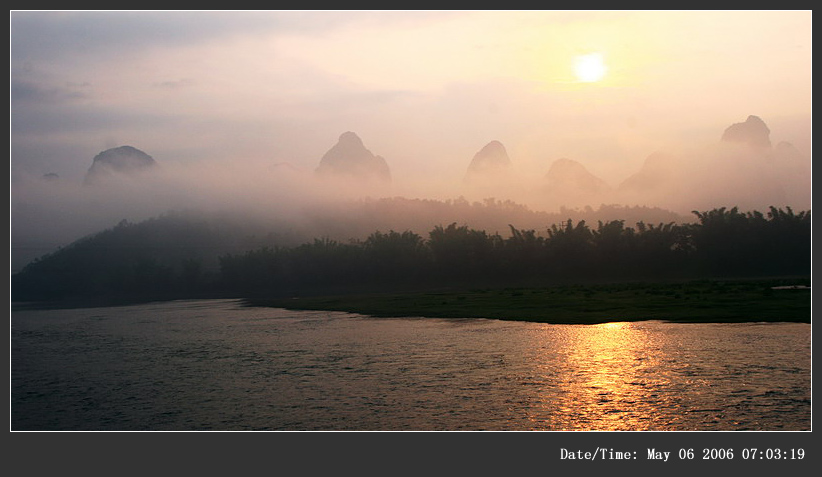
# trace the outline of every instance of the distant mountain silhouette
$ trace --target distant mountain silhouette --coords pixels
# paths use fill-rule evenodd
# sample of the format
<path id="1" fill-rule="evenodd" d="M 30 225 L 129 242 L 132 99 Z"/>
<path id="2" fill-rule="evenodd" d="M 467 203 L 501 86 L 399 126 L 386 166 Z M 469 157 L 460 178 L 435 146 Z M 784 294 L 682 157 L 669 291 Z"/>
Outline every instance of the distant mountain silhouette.
<path id="1" fill-rule="evenodd" d="M 721 138 L 721 141 L 745 143 L 752 147 L 771 148 L 770 136 L 770 130 L 762 119 L 757 116 L 749 115 L 745 122 L 732 124 L 724 132 Z"/>
<path id="2" fill-rule="evenodd" d="M 497 140 L 493 140 L 487 144 L 478 152 L 474 156 L 469 166 L 466 174 L 464 180 L 469 183 L 473 183 L 479 181 L 485 182 L 499 180 L 501 175 L 506 176 L 510 174 L 512 165 L 511 161 L 503 144 Z"/>
<path id="3" fill-rule="evenodd" d="M 608 192 L 610 188 L 607 183 L 590 172 L 579 162 L 566 158 L 562 158 L 553 162 L 545 176 L 546 184 L 550 190 L 557 192 L 573 194 L 600 194 Z"/>
<path id="4" fill-rule="evenodd" d="M 132 146 L 122 146 L 106 150 L 98 154 L 93 158 L 93 162 L 85 177 L 85 184 L 97 183 L 110 177 L 117 175 L 128 175 L 156 168 L 158 164 L 153 158 L 144 152 Z"/>
<path id="5" fill-rule="evenodd" d="M 752 209 L 760 208 L 767 204 L 810 204 L 810 160 L 802 155 L 792 144 L 782 141 L 773 146 L 770 137 L 770 129 L 759 116 L 749 115 L 746 121 L 732 124 L 724 130 L 719 141 L 687 152 L 683 155 L 657 151 L 648 157 L 640 170 L 623 181 L 618 188 L 622 201 L 641 200 L 668 208 L 689 207 L 709 207 L 716 204 L 729 203 Z"/>
<path id="6" fill-rule="evenodd" d="M 802 159 L 805 158 L 800 151 L 792 144 L 788 142 L 784 141 L 780 141 L 774 148 L 775 156 L 783 158 L 787 160 Z"/>
<path id="7" fill-rule="evenodd" d="M 382 182 L 391 182 L 391 176 L 389 166 L 383 157 L 374 154 L 365 147 L 361 139 L 353 132 L 348 131 L 342 134 L 337 142 L 321 159 L 316 171 L 318 175 L 370 180 L 375 179 Z"/>
<path id="8" fill-rule="evenodd" d="M 655 152 L 647 157 L 640 170 L 627 178 L 618 186 L 618 190 L 623 191 L 643 191 L 658 190 L 663 187 L 667 187 L 667 184 L 671 179 L 674 173 L 674 163 L 675 159 L 672 155 L 661 152 Z"/>

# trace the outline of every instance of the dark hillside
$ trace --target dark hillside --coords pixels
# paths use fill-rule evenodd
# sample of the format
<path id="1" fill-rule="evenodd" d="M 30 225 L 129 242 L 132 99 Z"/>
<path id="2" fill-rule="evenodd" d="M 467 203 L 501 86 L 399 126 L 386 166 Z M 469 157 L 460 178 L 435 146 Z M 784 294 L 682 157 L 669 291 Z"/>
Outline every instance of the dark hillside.
<path id="1" fill-rule="evenodd" d="M 541 229 L 525 229 L 509 223 L 505 235 L 454 222 L 439 225 L 420 233 L 413 230 L 374 230 L 364 238 L 337 240 L 328 236 L 306 239 L 305 230 L 292 229 L 286 224 L 264 226 L 181 213 L 169 214 L 137 224 L 122 222 L 113 228 L 78 241 L 31 264 L 12 277 L 12 301 L 43 301 L 110 298 L 151 299 L 221 296 L 280 296 L 342 289 L 362 291 L 415 289 L 440 286 L 497 287 L 576 282 L 731 277 L 811 276 L 811 213 L 772 208 L 766 213 L 721 208 L 695 213 L 696 223 L 628 223 L 623 220 L 589 222 L 570 219 L 545 224 Z M 512 204 L 490 202 L 465 207 L 488 208 L 488 217 L 506 210 L 513 215 L 531 213 Z M 409 205 L 401 202 L 377 204 L 395 209 Z"/>

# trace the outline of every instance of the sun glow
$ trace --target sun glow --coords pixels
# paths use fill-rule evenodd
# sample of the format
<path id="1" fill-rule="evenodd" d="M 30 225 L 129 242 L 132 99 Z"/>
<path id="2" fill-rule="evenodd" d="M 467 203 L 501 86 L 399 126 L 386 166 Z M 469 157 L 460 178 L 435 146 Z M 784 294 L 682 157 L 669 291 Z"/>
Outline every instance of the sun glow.
<path id="1" fill-rule="evenodd" d="M 605 75 L 607 71 L 607 67 L 604 62 L 602 54 L 597 53 L 588 54 L 577 56 L 574 60 L 574 74 L 579 81 L 588 83 L 592 82 L 596 82 L 602 79 Z"/>

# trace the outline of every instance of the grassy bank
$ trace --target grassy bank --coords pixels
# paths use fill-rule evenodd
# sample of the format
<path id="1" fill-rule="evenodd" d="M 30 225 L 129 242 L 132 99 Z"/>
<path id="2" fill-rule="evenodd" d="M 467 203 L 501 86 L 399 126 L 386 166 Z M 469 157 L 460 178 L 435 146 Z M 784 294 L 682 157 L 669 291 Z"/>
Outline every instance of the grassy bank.
<path id="1" fill-rule="evenodd" d="M 482 288 L 405 293 L 372 293 L 248 300 L 249 305 L 274 307 L 298 310 L 320 310 L 349 312 L 381 317 L 396 317 L 485 318 L 553 323 L 597 323 L 619 321 L 663 320 L 685 322 L 811 322 L 811 302 L 810 279 L 765 279 L 759 280 L 706 280 L 664 283 L 625 283 L 518 288 Z"/>

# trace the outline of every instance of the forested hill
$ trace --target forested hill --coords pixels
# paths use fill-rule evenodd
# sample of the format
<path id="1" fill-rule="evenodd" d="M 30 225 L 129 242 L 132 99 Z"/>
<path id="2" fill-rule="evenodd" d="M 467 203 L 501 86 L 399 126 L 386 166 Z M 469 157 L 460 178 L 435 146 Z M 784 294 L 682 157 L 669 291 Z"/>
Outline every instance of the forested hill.
<path id="1" fill-rule="evenodd" d="M 691 222 L 595 218 L 622 211 L 628 216 L 642 209 L 603 206 L 598 210 L 572 211 L 582 215 L 587 211 L 592 218 L 553 215 L 534 212 L 511 203 L 492 201 L 482 203 L 391 200 L 369 202 L 354 211 L 297 223 L 284 222 L 267 227 L 172 213 L 137 224 L 124 223 L 76 242 L 33 263 L 12 277 L 12 301 L 86 300 L 103 297 L 115 300 L 165 299 L 195 297 L 285 295 L 310 291 L 348 288 L 363 290 L 446 285 L 455 286 L 499 285 L 584 280 L 602 280 L 763 276 L 810 276 L 811 259 L 811 213 L 772 207 L 766 212 L 722 208 L 695 212 Z M 413 229 L 393 226 L 416 221 L 421 225 Z M 441 221 L 427 229 L 419 228 L 433 220 Z M 497 228 L 476 227 L 483 220 Z M 508 221 L 498 229 L 507 212 Z"/>

